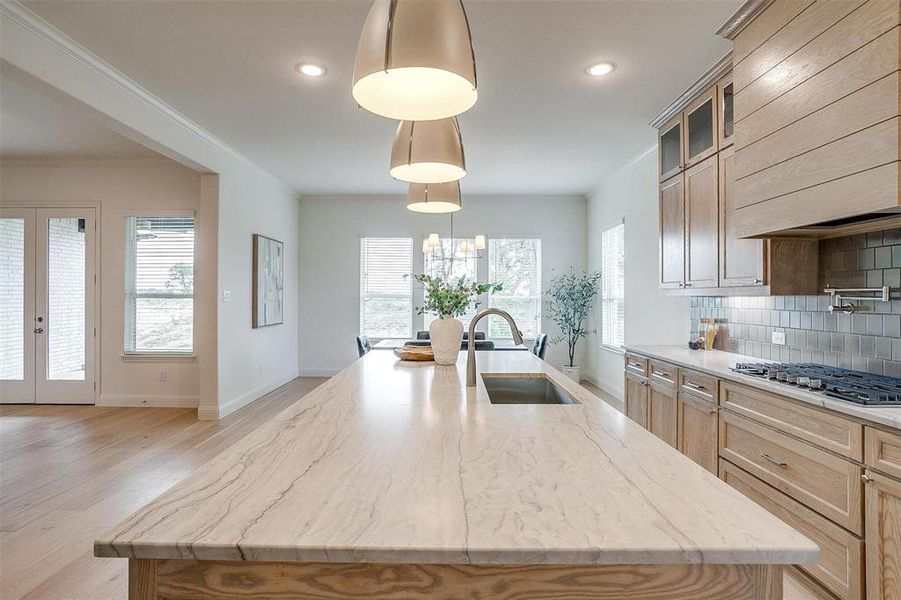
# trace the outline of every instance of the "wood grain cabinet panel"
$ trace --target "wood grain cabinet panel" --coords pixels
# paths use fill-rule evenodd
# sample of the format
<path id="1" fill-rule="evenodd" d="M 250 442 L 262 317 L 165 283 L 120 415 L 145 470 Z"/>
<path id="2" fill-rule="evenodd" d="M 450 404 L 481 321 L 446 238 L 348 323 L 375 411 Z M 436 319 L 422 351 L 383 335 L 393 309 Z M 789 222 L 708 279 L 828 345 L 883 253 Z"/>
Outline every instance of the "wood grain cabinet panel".
<path id="1" fill-rule="evenodd" d="M 719 433 L 720 456 L 749 472 L 812 509 L 858 535 L 863 534 L 863 509 L 861 467 L 845 459 L 724 410 L 720 412 Z"/>
<path id="2" fill-rule="evenodd" d="M 718 407 L 709 401 L 699 398 L 690 393 L 680 392 L 678 398 L 678 413 L 677 430 L 678 448 L 680 452 L 713 474 L 717 474 L 718 464 Z"/>
<path id="3" fill-rule="evenodd" d="M 740 238 L 733 218 L 735 209 L 734 178 L 734 149 L 730 146 L 719 153 L 719 189 L 720 241 L 719 282 L 722 287 L 756 286 L 765 284 L 765 257 L 766 246 L 764 240 Z"/>
<path id="4" fill-rule="evenodd" d="M 843 417 L 835 413 L 820 410 L 782 396 L 735 383 L 723 381 L 720 402 L 723 408 L 818 446 L 832 451 L 857 461 L 863 461 L 863 426 L 859 423 Z"/>
<path id="5" fill-rule="evenodd" d="M 867 600 L 901 600 L 901 481 L 868 471 L 868 482 L 866 486 L 866 578 Z"/>
<path id="6" fill-rule="evenodd" d="M 677 394 L 675 388 L 665 384 L 661 384 L 652 382 L 649 387 L 648 400 L 648 429 L 654 434 L 673 447 L 678 449 L 678 428 L 677 423 L 678 417 Z"/>
<path id="7" fill-rule="evenodd" d="M 659 200 L 660 208 L 659 260 L 660 264 L 660 287 L 672 289 L 684 287 L 685 277 L 685 202 L 683 177 L 679 175 L 661 184 Z"/>
<path id="8" fill-rule="evenodd" d="M 872 469 L 901 480 L 901 434 L 891 432 L 871 427 L 865 427 L 865 464 Z"/>
<path id="9" fill-rule="evenodd" d="M 719 81 L 716 86 L 717 94 L 717 126 L 718 148 L 721 150 L 733 144 L 734 138 L 734 84 L 731 71 Z"/>
<path id="10" fill-rule="evenodd" d="M 719 195 L 718 162 L 717 157 L 712 156 L 685 171 L 685 286 L 694 288 L 717 287 L 719 272 Z"/>
<path id="11" fill-rule="evenodd" d="M 679 370 L 676 366 L 666 362 L 653 359 L 649 359 L 649 377 L 652 382 L 676 388 L 679 377 Z"/>
<path id="12" fill-rule="evenodd" d="M 756 49 L 772 37 L 773 33 L 780 30 L 816 1 L 814 0 L 777 0 L 742 29 L 741 34 L 733 40 L 733 64 L 737 65 L 743 61 Z"/>
<path id="13" fill-rule="evenodd" d="M 842 600 L 861 600 L 864 596 L 864 541 L 813 511 L 727 461 L 720 462 L 720 478 L 737 490 L 816 543 L 820 549 L 820 560 L 815 564 L 798 565 L 800 569 Z"/>
<path id="14" fill-rule="evenodd" d="M 625 378 L 625 388 L 624 411 L 627 417 L 628 417 L 643 427 L 648 428 L 648 380 L 627 372 Z"/>

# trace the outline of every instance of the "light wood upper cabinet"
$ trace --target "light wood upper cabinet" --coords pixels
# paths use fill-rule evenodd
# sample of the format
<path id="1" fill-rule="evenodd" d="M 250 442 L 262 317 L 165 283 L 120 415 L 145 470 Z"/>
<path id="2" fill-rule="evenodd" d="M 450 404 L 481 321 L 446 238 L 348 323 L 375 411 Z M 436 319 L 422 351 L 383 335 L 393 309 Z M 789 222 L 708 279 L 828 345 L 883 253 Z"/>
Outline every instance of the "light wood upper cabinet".
<path id="1" fill-rule="evenodd" d="M 678 175 L 660 185 L 660 215 L 659 238 L 660 288 L 684 288 L 685 274 L 685 203 L 683 179 L 682 175 Z"/>
<path id="2" fill-rule="evenodd" d="M 719 197 L 718 162 L 716 156 L 711 156 L 702 162 L 686 170 L 684 178 L 685 197 L 685 287 L 717 287 L 719 272 Z"/>
<path id="3" fill-rule="evenodd" d="M 685 166 L 689 167 L 699 163 L 709 157 L 717 151 L 718 142 L 717 135 L 717 97 L 716 86 L 713 86 L 690 103 L 683 112 Z"/>
<path id="4" fill-rule="evenodd" d="M 674 387 L 668 385 L 653 383 L 649 386 L 648 401 L 648 429 L 657 436 L 675 448 L 678 448 L 678 429 L 677 424 L 678 418 L 677 393 Z"/>
<path id="5" fill-rule="evenodd" d="M 678 397 L 678 412 L 677 427 L 678 449 L 683 454 L 712 473 L 717 475 L 718 461 L 718 410 L 716 405 L 685 392 L 681 392 Z"/>
<path id="6" fill-rule="evenodd" d="M 642 426 L 647 428 L 648 418 L 648 381 L 627 371 L 625 378 L 625 393 L 624 406 L 626 416 Z"/>
<path id="7" fill-rule="evenodd" d="M 734 85 L 731 72 L 722 79 L 716 84 L 717 104 L 717 128 L 718 146 L 721 151 L 734 143 Z"/>
<path id="8" fill-rule="evenodd" d="M 865 494 L 866 498 L 866 587 L 868 600 L 901 600 L 901 481 L 867 470 L 865 477 L 867 481 Z"/>
<path id="9" fill-rule="evenodd" d="M 660 181 L 663 181 L 682 171 L 684 167 L 684 155 L 683 126 L 682 113 L 675 116 L 658 130 L 658 156 Z"/>
<path id="10" fill-rule="evenodd" d="M 733 217 L 735 208 L 733 187 L 734 171 L 734 151 L 732 147 L 727 147 L 718 154 L 719 166 L 720 262 L 720 286 L 726 287 L 747 286 L 759 286 L 765 284 L 765 244 L 763 240 L 739 238 Z"/>

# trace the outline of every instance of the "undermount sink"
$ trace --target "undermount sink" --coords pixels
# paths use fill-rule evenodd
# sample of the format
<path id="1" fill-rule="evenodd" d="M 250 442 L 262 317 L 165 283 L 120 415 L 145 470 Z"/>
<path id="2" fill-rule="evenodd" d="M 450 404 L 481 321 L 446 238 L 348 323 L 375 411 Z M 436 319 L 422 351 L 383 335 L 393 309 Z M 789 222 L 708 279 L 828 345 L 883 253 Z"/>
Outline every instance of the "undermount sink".
<path id="1" fill-rule="evenodd" d="M 580 404 L 577 400 L 573 399 L 569 394 L 544 376 L 518 377 L 481 375 L 491 404 L 534 404 L 549 405 Z"/>

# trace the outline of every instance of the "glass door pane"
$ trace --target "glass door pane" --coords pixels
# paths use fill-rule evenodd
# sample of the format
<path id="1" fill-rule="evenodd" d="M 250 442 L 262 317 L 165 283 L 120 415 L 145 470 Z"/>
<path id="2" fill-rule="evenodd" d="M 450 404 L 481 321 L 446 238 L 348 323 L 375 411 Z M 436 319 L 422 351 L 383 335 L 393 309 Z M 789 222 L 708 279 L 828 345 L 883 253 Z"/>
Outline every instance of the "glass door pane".
<path id="1" fill-rule="evenodd" d="M 714 103 L 713 98 L 710 98 L 699 107 L 693 111 L 688 116 L 688 158 L 691 159 L 696 157 L 706 150 L 711 148 L 715 145 L 714 134 Z"/>
<path id="2" fill-rule="evenodd" d="M 0 223 L 0 380 L 22 381 L 25 377 L 25 218 L 1 218 Z"/>
<path id="3" fill-rule="evenodd" d="M 85 380 L 85 258 L 86 246 L 85 231 L 86 219 L 73 217 L 54 217 L 48 219 L 48 314 L 44 328 L 48 345 L 47 380 Z"/>

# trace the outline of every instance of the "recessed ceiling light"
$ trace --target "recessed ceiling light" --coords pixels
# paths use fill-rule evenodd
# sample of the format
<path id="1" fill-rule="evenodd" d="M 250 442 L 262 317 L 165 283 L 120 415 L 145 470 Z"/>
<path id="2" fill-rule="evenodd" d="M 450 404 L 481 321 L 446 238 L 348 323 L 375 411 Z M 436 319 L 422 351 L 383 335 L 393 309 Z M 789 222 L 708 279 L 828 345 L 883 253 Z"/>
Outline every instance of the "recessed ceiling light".
<path id="1" fill-rule="evenodd" d="M 594 77 L 600 77 L 608 75 L 614 71 L 616 67 L 612 62 L 602 62 L 589 66 L 586 70 L 587 74 Z"/>
<path id="2" fill-rule="evenodd" d="M 319 65 L 308 63 L 302 63 L 297 66 L 297 69 L 300 73 L 309 77 L 319 77 L 324 76 L 326 72 L 325 68 Z"/>

